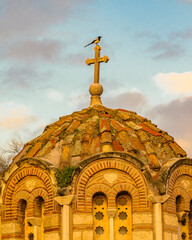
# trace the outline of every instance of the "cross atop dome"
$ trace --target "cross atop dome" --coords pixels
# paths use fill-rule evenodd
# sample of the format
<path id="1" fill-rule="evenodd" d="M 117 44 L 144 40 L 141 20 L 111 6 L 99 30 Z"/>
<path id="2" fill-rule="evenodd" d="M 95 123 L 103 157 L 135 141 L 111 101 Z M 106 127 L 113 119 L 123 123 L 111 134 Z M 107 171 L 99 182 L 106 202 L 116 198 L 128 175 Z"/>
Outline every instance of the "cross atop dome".
<path id="1" fill-rule="evenodd" d="M 94 106 L 95 105 L 102 105 L 101 99 L 100 97 L 103 92 L 103 88 L 101 84 L 99 82 L 100 67 L 100 63 L 103 62 L 107 63 L 109 60 L 108 56 L 100 57 L 100 52 L 101 48 L 99 45 L 96 45 L 95 49 L 94 47 L 95 53 L 95 58 L 93 59 L 89 59 L 89 58 L 84 62 L 88 65 L 90 65 L 94 64 L 94 83 L 90 86 L 89 91 L 91 95 L 91 100 L 90 107 Z"/>

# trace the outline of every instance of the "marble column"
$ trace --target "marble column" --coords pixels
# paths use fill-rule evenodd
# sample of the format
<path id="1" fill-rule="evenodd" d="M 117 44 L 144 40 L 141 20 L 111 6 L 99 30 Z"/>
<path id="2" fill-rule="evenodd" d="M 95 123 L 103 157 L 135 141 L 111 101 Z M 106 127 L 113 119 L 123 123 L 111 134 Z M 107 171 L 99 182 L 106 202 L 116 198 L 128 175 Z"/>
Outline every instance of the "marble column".
<path id="1" fill-rule="evenodd" d="M 70 222 L 72 223 L 71 219 L 70 218 L 70 212 L 71 204 L 74 198 L 74 195 L 70 195 L 66 196 L 59 196 L 55 198 L 55 200 L 61 207 L 61 235 L 62 235 L 61 239 L 64 240 L 71 240 L 72 233 L 70 231 Z"/>
<path id="2" fill-rule="evenodd" d="M 154 196 L 152 195 L 148 198 L 152 201 L 153 205 L 153 239 L 156 240 L 163 240 L 163 219 L 162 204 L 167 201 L 170 196 L 168 195 L 158 196 Z"/>
<path id="3" fill-rule="evenodd" d="M 116 213 L 116 209 L 107 209 L 107 214 L 109 218 L 109 225 L 110 223 L 109 228 L 109 236 L 110 236 L 109 240 L 114 240 L 114 218 Z"/>

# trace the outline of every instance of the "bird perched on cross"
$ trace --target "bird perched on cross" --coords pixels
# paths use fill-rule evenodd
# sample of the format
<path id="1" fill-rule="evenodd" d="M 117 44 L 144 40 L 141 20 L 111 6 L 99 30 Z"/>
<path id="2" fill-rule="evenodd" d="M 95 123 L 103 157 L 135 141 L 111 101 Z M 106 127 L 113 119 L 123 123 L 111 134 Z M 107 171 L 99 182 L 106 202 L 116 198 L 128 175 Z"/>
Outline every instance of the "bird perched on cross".
<path id="1" fill-rule="evenodd" d="M 94 43 L 97 45 L 100 41 L 100 40 L 102 37 L 103 36 L 99 36 L 90 43 L 84 46 L 85 47 L 86 47 Z"/>

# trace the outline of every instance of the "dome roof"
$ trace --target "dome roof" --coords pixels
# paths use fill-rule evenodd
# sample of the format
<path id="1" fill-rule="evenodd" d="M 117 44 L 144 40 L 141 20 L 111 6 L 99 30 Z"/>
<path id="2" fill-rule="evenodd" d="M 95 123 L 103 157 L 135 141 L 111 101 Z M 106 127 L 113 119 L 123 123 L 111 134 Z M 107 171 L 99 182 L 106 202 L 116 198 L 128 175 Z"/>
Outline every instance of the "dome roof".
<path id="1" fill-rule="evenodd" d="M 35 158 L 41 160 L 45 160 L 51 163 L 56 167 L 68 164 L 76 165 L 82 161 L 93 156 L 103 152 L 125 152 L 141 161 L 152 170 L 160 169 L 162 165 L 172 158 L 185 157 L 186 155 L 185 151 L 174 141 L 173 137 L 169 136 L 166 132 L 160 129 L 149 120 L 138 115 L 134 112 L 118 109 L 113 110 L 102 106 L 95 105 L 95 106 L 84 109 L 67 116 L 62 117 L 57 121 L 47 126 L 42 134 L 38 137 L 26 144 L 23 149 L 14 159 L 13 163 L 24 158 Z"/>

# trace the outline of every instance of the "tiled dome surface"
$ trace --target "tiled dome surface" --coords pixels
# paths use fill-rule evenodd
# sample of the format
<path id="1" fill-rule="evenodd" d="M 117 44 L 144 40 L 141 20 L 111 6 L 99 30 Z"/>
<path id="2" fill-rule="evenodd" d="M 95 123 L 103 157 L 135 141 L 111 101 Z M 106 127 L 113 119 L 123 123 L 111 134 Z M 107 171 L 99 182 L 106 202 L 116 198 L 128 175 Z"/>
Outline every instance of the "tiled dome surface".
<path id="1" fill-rule="evenodd" d="M 63 165 L 69 162 L 79 162 L 96 154 L 109 151 L 112 152 L 126 152 L 136 158 L 148 165 L 150 169 L 158 169 L 171 158 L 183 157 L 187 155 L 184 150 L 175 142 L 173 138 L 146 119 L 133 112 L 120 109 L 113 110 L 102 106 L 93 106 L 67 116 L 62 117 L 57 121 L 47 126 L 42 134 L 38 137 L 26 144 L 23 149 L 15 158 L 13 162 L 15 162 L 23 158 L 29 158 L 33 157 L 39 159 L 45 160 L 52 163 L 56 166 Z"/>

